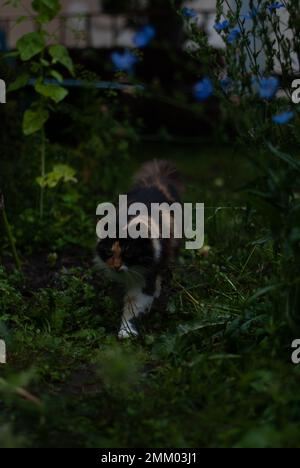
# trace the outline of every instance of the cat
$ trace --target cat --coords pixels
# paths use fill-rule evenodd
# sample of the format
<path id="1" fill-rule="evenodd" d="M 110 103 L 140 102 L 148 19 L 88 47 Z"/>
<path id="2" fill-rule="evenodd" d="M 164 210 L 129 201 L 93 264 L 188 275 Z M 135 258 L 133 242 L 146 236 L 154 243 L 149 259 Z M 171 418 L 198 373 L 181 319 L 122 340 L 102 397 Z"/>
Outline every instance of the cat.
<path id="1" fill-rule="evenodd" d="M 171 237 L 162 239 L 160 227 L 159 234 L 154 237 L 133 239 L 129 237 L 125 239 L 121 238 L 109 238 L 99 239 L 97 246 L 97 262 L 110 276 L 114 281 L 121 282 L 125 287 L 124 308 L 118 338 L 123 339 L 139 335 L 137 318 L 149 312 L 155 299 L 160 298 L 163 277 L 168 267 L 178 254 L 181 242 L 180 238 L 174 237 L 174 228 L 171 214 L 169 218 Z M 149 215 L 146 220 L 139 215 L 129 217 L 128 227 L 133 224 L 138 225 L 146 222 L 148 230 L 151 222 L 151 203 L 167 203 L 169 207 L 174 203 L 181 203 L 181 196 L 184 190 L 184 186 L 179 173 L 172 163 L 162 160 L 155 160 L 144 164 L 134 177 L 134 185 L 127 195 L 128 199 L 128 207 L 134 203 L 143 203 L 148 209 Z"/>

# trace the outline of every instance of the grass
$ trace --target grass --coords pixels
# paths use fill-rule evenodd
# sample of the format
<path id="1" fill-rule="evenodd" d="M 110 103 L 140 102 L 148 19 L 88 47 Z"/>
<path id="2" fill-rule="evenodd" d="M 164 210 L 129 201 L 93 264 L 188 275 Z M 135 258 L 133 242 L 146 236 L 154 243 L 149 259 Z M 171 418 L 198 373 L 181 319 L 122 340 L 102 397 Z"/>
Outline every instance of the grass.
<path id="1" fill-rule="evenodd" d="M 290 343 L 281 320 L 276 318 L 272 295 L 256 294 L 277 273 L 270 245 L 255 243 L 263 235 L 262 222 L 244 211 L 245 201 L 239 188 L 251 177 L 250 169 L 232 148 L 147 144 L 141 146 L 128 166 L 128 173 L 149 157 L 170 158 L 176 161 L 184 173 L 187 183 L 186 201 L 206 202 L 206 248 L 195 252 L 184 251 L 165 282 L 163 297 L 141 324 L 142 332 L 140 339 L 119 343 L 116 338 L 122 305 L 120 292 L 93 268 L 89 231 L 80 232 L 88 238 L 81 248 L 71 248 L 66 240 L 55 257 L 52 245 L 44 245 L 43 254 L 28 256 L 23 275 L 8 268 L 0 269 L 0 334 L 6 339 L 8 347 L 8 364 L 0 369 L 0 446 L 67 447 L 299 447 L 299 431 L 300 403 L 298 390 L 300 381 L 299 367 L 291 365 Z"/>

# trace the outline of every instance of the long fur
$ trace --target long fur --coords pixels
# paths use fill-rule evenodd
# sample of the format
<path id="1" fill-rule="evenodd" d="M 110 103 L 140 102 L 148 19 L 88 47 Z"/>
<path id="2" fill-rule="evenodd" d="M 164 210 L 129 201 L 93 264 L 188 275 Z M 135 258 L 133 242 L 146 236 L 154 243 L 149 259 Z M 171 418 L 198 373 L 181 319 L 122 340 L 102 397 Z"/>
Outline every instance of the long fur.
<path id="1" fill-rule="evenodd" d="M 134 180 L 135 187 L 148 187 L 154 185 L 162 186 L 167 185 L 172 187 L 176 189 L 179 196 L 184 192 L 185 188 L 180 175 L 176 167 L 170 161 L 164 160 L 155 160 L 145 163 L 141 168 L 135 175 Z"/>

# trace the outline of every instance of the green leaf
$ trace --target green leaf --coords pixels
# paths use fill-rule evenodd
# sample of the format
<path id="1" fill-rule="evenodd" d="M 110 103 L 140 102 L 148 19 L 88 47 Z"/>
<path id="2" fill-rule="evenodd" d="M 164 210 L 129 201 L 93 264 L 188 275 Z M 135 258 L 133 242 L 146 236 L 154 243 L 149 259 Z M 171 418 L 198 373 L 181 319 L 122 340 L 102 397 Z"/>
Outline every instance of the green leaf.
<path id="1" fill-rule="evenodd" d="M 276 148 L 270 143 L 268 143 L 268 146 L 272 153 L 280 159 L 286 163 L 292 168 L 295 170 L 300 171 L 300 161 L 294 158 L 290 155 L 282 152 L 280 151 Z"/>
<path id="2" fill-rule="evenodd" d="M 42 52 L 45 46 L 45 43 L 43 35 L 37 32 L 34 32 L 26 34 L 17 41 L 17 48 L 20 54 L 20 56 L 23 61 L 27 61 Z"/>
<path id="3" fill-rule="evenodd" d="M 256 291 L 248 300 L 248 304 L 251 304 L 257 301 L 259 298 L 269 294 L 269 293 L 279 289 L 282 285 L 281 283 L 277 283 L 277 284 L 272 285 L 261 288 Z"/>
<path id="4" fill-rule="evenodd" d="M 40 23 L 46 23 L 54 19 L 55 17 L 59 12 L 61 8 L 60 1 L 58 0 L 33 0 L 32 4 L 32 8 L 38 13 L 38 18 L 37 18 Z"/>
<path id="5" fill-rule="evenodd" d="M 28 136 L 35 133 L 43 128 L 49 117 L 49 112 L 45 109 L 39 108 L 41 109 L 34 110 L 30 109 L 28 110 L 24 113 L 23 122 L 23 133 L 27 136 Z"/>
<path id="6" fill-rule="evenodd" d="M 30 77 L 28 73 L 24 73 L 22 74 L 16 78 L 16 80 L 8 86 L 8 92 L 16 91 L 26 86 L 28 82 Z"/>
<path id="7" fill-rule="evenodd" d="M 45 97 L 52 99 L 54 102 L 58 103 L 62 101 L 68 94 L 68 91 L 64 88 L 60 86 L 51 84 L 45 84 L 38 82 L 37 82 L 35 86 L 35 91 Z"/>
<path id="8" fill-rule="evenodd" d="M 40 62 L 43 66 L 47 68 L 48 67 L 50 66 L 50 62 L 49 62 L 46 60 L 42 58 L 40 61 Z"/>
<path id="9" fill-rule="evenodd" d="M 51 76 L 59 82 L 61 82 L 59 83 L 63 82 L 63 77 L 60 73 L 55 70 L 51 70 L 50 73 Z"/>
<path id="10" fill-rule="evenodd" d="M 49 47 L 49 52 L 52 58 L 54 63 L 59 63 L 65 67 L 73 76 L 74 74 L 74 67 L 73 62 L 70 56 L 68 51 L 64 46 L 57 44 L 58 45 L 53 45 Z"/>
<path id="11" fill-rule="evenodd" d="M 55 188 L 60 182 L 67 183 L 76 183 L 77 179 L 75 178 L 76 172 L 73 168 L 67 165 L 63 164 L 58 164 L 54 166 L 53 171 L 47 174 L 43 177 L 39 177 L 36 179 L 38 184 L 41 188 Z"/>

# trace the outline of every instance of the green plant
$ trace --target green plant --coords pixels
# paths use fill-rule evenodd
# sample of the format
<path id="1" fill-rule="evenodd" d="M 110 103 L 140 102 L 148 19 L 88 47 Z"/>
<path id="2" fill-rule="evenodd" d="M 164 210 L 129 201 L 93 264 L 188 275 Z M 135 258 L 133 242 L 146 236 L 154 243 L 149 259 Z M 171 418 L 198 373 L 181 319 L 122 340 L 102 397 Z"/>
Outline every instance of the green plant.
<path id="1" fill-rule="evenodd" d="M 30 108 L 25 111 L 23 119 L 23 129 L 24 135 L 28 136 L 39 133 L 39 141 L 41 165 L 41 176 L 38 180 L 40 187 L 40 215 L 43 219 L 44 211 L 44 185 L 42 182 L 46 175 L 46 144 L 45 125 L 56 105 L 63 101 L 69 92 L 62 86 L 63 78 L 61 69 L 67 70 L 70 75 L 74 76 L 74 65 L 66 48 L 58 43 L 56 36 L 47 32 L 46 25 L 57 16 L 61 8 L 59 0 L 33 0 L 31 3 L 32 8 L 36 13 L 35 19 L 36 25 L 36 31 L 31 33 L 26 34 L 19 39 L 17 43 L 17 55 L 23 63 L 25 69 L 9 87 L 8 91 L 15 91 L 27 85 L 30 79 L 34 79 L 34 89 L 36 93 L 36 99 L 32 104 Z M 14 6 L 16 2 L 8 1 L 7 3 Z M 55 80 L 55 83 L 49 82 L 50 79 Z"/>
<path id="2" fill-rule="evenodd" d="M 4 227 L 9 243 L 16 267 L 20 270 L 21 268 L 21 262 L 19 256 L 17 252 L 14 236 L 13 237 L 11 226 L 8 220 L 8 219 L 5 206 L 4 197 L 4 196 L 0 189 L 0 213 L 1 217 Z"/>
<path id="3" fill-rule="evenodd" d="M 272 283 L 275 287 L 264 289 L 264 294 L 277 293 L 274 307 L 280 315 L 284 309 L 288 318 L 294 326 L 300 324 L 299 316 L 300 300 L 299 288 L 300 284 L 299 269 L 300 242 L 299 229 L 300 213 L 299 192 L 300 188 L 299 155 L 298 151 L 300 122 L 299 115 L 299 106 L 292 102 L 292 85 L 293 77 L 299 75 L 299 63 L 293 59 L 299 55 L 299 0 L 279 3 L 266 0 L 251 1 L 245 10 L 245 4 L 240 1 L 230 3 L 225 0 L 217 0 L 217 15 L 215 27 L 224 40 L 224 51 L 221 61 L 218 53 L 209 46 L 206 36 L 197 28 L 196 22 L 191 22 L 189 28 L 191 38 L 200 46 L 193 54 L 204 64 L 204 71 L 212 80 L 215 95 L 219 98 L 223 118 L 230 121 L 235 130 L 239 142 L 248 147 L 244 151 L 244 155 L 251 163 L 257 175 L 256 179 L 245 187 L 253 216 L 261 216 L 264 221 L 265 235 L 258 243 L 273 242 L 274 260 L 278 266 L 273 272 Z M 280 86 L 281 95 L 275 98 Z M 284 17 L 279 13 L 285 11 Z"/>
<path id="4" fill-rule="evenodd" d="M 299 446 L 299 367 L 290 365 L 290 340 L 281 341 L 283 323 L 273 319 L 274 301 L 271 295 L 253 294 L 263 287 L 268 287 L 275 264 L 271 241 L 253 247 L 253 240 L 262 235 L 262 224 L 259 215 L 245 223 L 247 212 L 242 216 L 225 209 L 207 209 L 206 241 L 211 247 L 195 252 L 183 251 L 169 276 L 173 280 L 165 283 L 162 300 L 143 321 L 142 339 L 119 343 L 116 336 L 122 311 L 121 295 L 114 285 L 92 267 L 92 248 L 79 246 L 80 237 L 93 223 L 83 217 L 78 203 L 70 201 L 72 208 L 70 217 L 64 222 L 52 214 L 45 239 L 40 237 L 32 211 L 24 213 L 15 229 L 24 229 L 17 239 L 34 249 L 24 267 L 24 274 L 0 267 L 0 339 L 5 339 L 9 352 L 8 363 L 1 370 L 0 446 L 43 447 L 148 447 L 295 447 Z M 231 199 L 235 206 L 244 206 L 244 195 L 235 189 L 242 181 L 251 179 L 248 162 L 238 154 L 234 155 L 232 147 L 165 144 L 141 144 L 132 163 L 136 166 L 156 153 L 157 157 L 174 158 L 188 181 L 187 201 L 205 200 L 209 207 Z M 61 202 L 54 202 L 54 197 L 69 198 L 74 190 L 84 205 L 94 207 L 89 185 L 73 184 L 71 192 L 60 184 L 48 195 L 54 212 L 63 211 Z M 67 160 L 79 158 L 77 147 L 68 155 L 63 147 L 51 144 L 48 158 L 62 162 L 61 151 Z M 128 163 L 122 172 L 122 178 L 128 181 L 132 171 Z M 216 178 L 216 166 L 223 179 L 223 186 Z M 93 232 L 86 235 L 94 241 Z M 73 240 L 68 237 L 73 231 Z"/>

